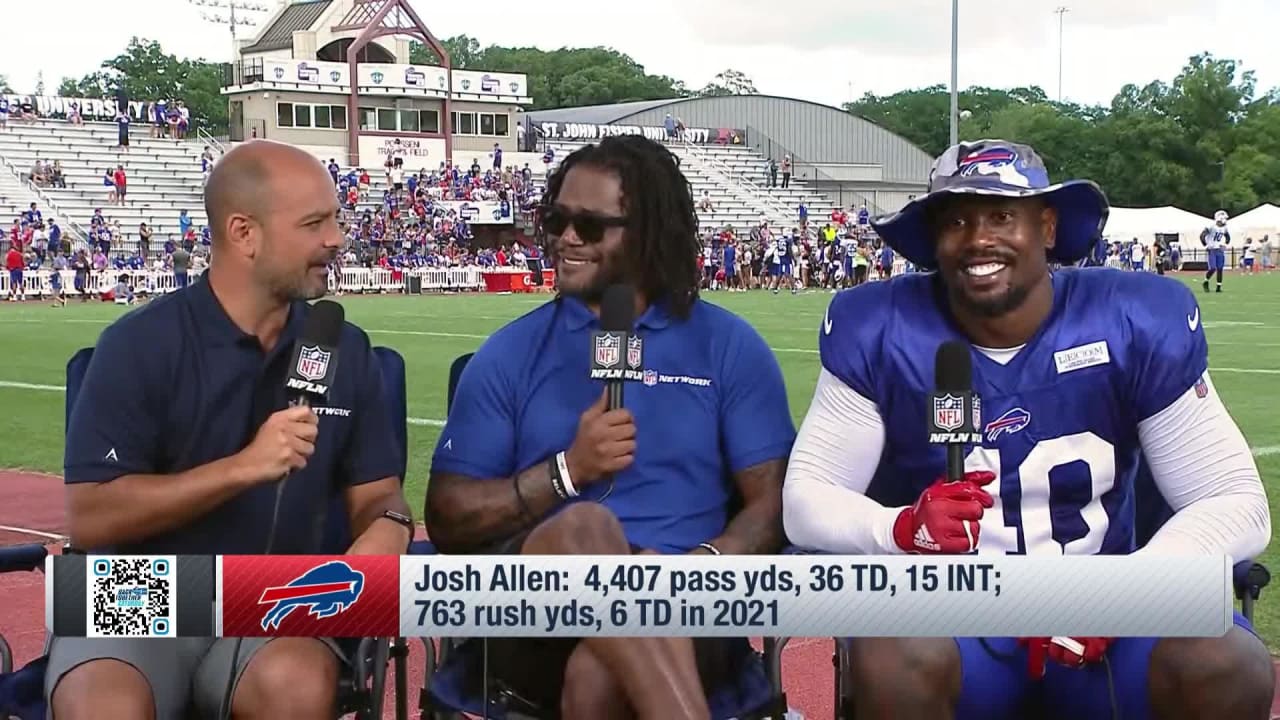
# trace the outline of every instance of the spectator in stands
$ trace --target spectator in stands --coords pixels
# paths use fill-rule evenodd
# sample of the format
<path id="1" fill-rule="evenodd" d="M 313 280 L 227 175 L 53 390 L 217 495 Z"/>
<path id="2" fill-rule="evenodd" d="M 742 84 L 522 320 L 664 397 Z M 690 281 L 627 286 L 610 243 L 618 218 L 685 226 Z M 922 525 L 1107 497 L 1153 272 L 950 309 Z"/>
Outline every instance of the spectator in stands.
<path id="1" fill-rule="evenodd" d="M 181 237 L 186 235 L 191 228 L 193 223 L 186 209 L 181 209 L 179 215 L 178 221 L 179 227 L 179 236 Z"/>
<path id="2" fill-rule="evenodd" d="M 115 120 L 117 125 L 118 133 L 118 138 L 117 147 L 126 152 L 129 148 L 130 136 L 129 128 L 130 120 L 127 107 L 118 112 Z"/>
<path id="3" fill-rule="evenodd" d="M 60 160 L 55 160 L 50 170 L 50 185 L 55 188 L 65 189 L 67 186 Z"/>
<path id="4" fill-rule="evenodd" d="M 701 199 L 699 200 L 698 209 L 700 212 L 711 213 L 715 213 L 714 204 L 709 194 L 709 190 L 704 190 Z"/>
<path id="5" fill-rule="evenodd" d="M 177 103 L 179 116 L 177 131 L 177 140 L 184 140 L 190 126 L 190 112 L 186 105 L 184 100 Z"/>
<path id="6" fill-rule="evenodd" d="M 132 288 L 128 281 L 130 276 L 123 274 L 118 276 L 117 282 L 112 289 L 112 298 L 115 304 L 128 305 L 134 304 L 135 296 Z"/>
<path id="7" fill-rule="evenodd" d="M 140 222 L 138 233 L 139 234 L 138 243 L 140 255 L 145 258 L 150 256 L 150 249 L 153 232 L 146 222 Z"/>
<path id="8" fill-rule="evenodd" d="M 104 171 L 103 180 L 103 185 L 107 190 L 107 196 L 106 200 L 108 204 L 115 205 L 117 198 L 116 189 L 114 179 L 114 173 L 109 167 Z"/>
<path id="9" fill-rule="evenodd" d="M 497 171 L 501 171 L 503 167 L 502 161 L 503 157 L 503 152 L 499 143 L 495 142 L 493 147 L 493 151 L 490 153 L 493 159 L 493 163 L 492 167 Z"/>
<path id="10" fill-rule="evenodd" d="M 784 155 L 781 167 L 782 180 L 781 187 L 785 189 L 789 187 L 790 180 L 792 173 L 792 163 L 791 156 L 789 153 Z"/>
<path id="11" fill-rule="evenodd" d="M 89 297 L 90 276 L 92 271 L 92 264 L 85 250 L 82 249 L 77 251 L 71 264 L 75 274 L 74 279 L 74 286 L 77 292 L 80 292 L 81 302 L 87 302 Z"/>
<path id="12" fill-rule="evenodd" d="M 8 121 L 10 113 L 10 103 L 8 98 L 1 94 L 0 95 L 0 129 L 5 129 L 8 125 Z"/>
<path id="13" fill-rule="evenodd" d="M 127 176 L 123 165 L 118 165 L 113 174 L 113 182 L 117 203 L 121 206 L 126 205 L 127 180 Z"/>
<path id="14" fill-rule="evenodd" d="M 677 128 L 676 121 L 671 113 L 666 113 L 663 123 L 668 141 L 673 141 L 677 139 Z"/>
<path id="15" fill-rule="evenodd" d="M 171 100 L 166 104 L 165 117 L 166 123 L 168 130 L 168 137 L 174 139 L 180 139 L 180 132 L 179 128 L 182 118 L 177 104 Z"/>
<path id="16" fill-rule="evenodd" d="M 84 124 L 79 102 L 75 101 L 70 102 L 66 116 L 66 120 L 73 126 L 83 126 Z"/>
<path id="17" fill-rule="evenodd" d="M 775 159 L 769 158 L 766 164 L 766 170 L 768 181 L 768 187 L 773 188 L 777 186 L 778 165 Z"/>
<path id="18" fill-rule="evenodd" d="M 443 551 L 503 554 L 750 554 L 775 552 L 781 548 L 781 483 L 794 432 L 778 362 L 759 335 L 743 320 L 698 298 L 698 221 L 687 181 L 666 147 L 638 135 L 612 136 L 569 155 L 548 182 L 541 224 L 555 250 L 560 297 L 499 330 L 475 355 L 463 376 L 433 459 L 425 512 L 430 536 Z M 706 695 L 735 680 L 748 647 L 745 639 L 607 638 L 490 639 L 489 675 L 534 707 L 533 715 L 562 713 L 564 717 L 708 718 Z M 634 286 L 647 366 L 664 375 L 700 378 L 662 401 L 607 412 L 601 383 L 588 380 L 587 342 L 607 286 L 626 281 Z M 545 348 L 518 369 L 509 359 L 533 342 Z M 740 495 L 743 509 L 729 518 L 731 494 Z M 546 409 L 536 414 L 514 412 L 523 406 Z M 692 342 L 709 352 L 687 353 Z"/>
<path id="19" fill-rule="evenodd" d="M 46 187 L 49 183 L 49 172 L 46 164 L 40 158 L 36 158 L 33 163 L 32 168 L 29 174 L 30 181 L 39 187 Z"/>
<path id="20" fill-rule="evenodd" d="M 213 152 L 209 146 L 205 146 L 201 156 L 201 160 L 202 182 L 207 182 L 209 176 L 212 171 L 215 160 Z"/>

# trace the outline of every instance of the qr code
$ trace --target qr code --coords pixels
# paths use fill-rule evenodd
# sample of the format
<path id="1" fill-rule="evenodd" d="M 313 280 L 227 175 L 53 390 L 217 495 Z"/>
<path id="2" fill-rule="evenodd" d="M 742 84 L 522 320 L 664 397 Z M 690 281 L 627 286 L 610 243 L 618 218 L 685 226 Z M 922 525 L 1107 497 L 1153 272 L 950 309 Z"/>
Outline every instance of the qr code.
<path id="1" fill-rule="evenodd" d="M 175 557 L 105 556 L 87 557 L 89 615 L 86 630 L 86 637 L 173 637 L 176 623 Z"/>

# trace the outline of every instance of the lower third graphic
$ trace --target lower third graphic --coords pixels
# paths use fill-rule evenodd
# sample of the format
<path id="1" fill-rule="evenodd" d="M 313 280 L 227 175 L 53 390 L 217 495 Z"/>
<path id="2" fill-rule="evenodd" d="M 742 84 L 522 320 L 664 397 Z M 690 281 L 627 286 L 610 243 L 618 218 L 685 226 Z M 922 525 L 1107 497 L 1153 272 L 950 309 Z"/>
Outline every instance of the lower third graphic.
<path id="1" fill-rule="evenodd" d="M 361 596 L 364 584 L 364 573 L 354 569 L 345 562 L 333 561 L 313 568 L 284 586 L 270 587 L 265 589 L 257 604 L 273 606 L 262 617 L 261 626 L 264 631 L 278 630 L 281 622 L 295 610 L 301 608 L 308 610 L 308 614 L 318 619 L 333 617 L 351 608 Z"/>

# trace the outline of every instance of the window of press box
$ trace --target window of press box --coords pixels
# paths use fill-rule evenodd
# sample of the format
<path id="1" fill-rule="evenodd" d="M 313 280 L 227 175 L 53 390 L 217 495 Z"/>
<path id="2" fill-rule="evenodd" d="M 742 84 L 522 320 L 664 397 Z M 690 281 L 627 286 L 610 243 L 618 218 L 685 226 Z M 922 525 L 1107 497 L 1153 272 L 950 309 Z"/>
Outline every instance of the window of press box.
<path id="1" fill-rule="evenodd" d="M 360 112 L 360 129 L 378 131 L 439 133 L 439 112 L 435 110 L 426 110 L 361 107 Z"/>
<path id="2" fill-rule="evenodd" d="M 347 129 L 346 114 L 346 108 L 339 105 L 317 105 L 301 103 L 278 102 L 277 107 L 277 126 L 283 128 L 298 128 L 343 130 Z"/>

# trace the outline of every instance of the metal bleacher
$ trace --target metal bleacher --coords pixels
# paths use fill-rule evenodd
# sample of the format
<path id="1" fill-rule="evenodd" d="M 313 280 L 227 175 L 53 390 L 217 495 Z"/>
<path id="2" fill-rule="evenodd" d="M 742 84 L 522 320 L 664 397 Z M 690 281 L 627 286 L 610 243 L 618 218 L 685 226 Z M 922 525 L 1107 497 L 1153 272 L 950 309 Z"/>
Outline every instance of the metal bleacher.
<path id="1" fill-rule="evenodd" d="M 695 202 L 700 202 L 704 195 L 710 198 L 713 208 L 710 212 L 699 211 L 700 227 L 704 231 L 730 227 L 740 231 L 767 218 L 774 227 L 792 227 L 798 225 L 798 209 L 802 202 L 806 203 L 811 218 L 829 215 L 834 206 L 830 199 L 793 178 L 789 188 L 766 188 L 765 158 L 753 149 L 745 146 L 709 145 L 696 146 L 680 143 L 669 143 L 669 147 L 680 160 L 681 170 L 690 181 Z M 549 170 L 553 171 L 564 157 L 586 144 L 582 142 L 549 141 L 545 144 L 555 152 L 555 158 Z"/>

